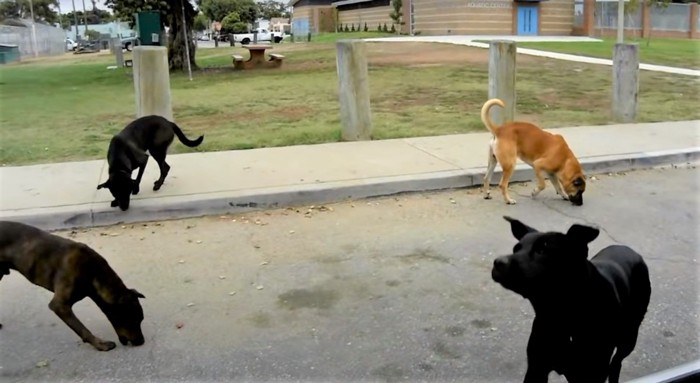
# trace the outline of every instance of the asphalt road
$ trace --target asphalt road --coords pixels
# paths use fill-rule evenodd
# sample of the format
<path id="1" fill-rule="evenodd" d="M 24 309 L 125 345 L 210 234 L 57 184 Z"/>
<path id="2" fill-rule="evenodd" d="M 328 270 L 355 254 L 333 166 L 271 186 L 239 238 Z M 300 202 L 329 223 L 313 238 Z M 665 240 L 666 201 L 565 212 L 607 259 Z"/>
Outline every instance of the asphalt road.
<path id="1" fill-rule="evenodd" d="M 483 200 L 475 189 L 404 195 L 316 207 L 267 211 L 248 214 L 111 227 L 60 233 L 86 243 L 100 252 L 128 285 L 144 293 L 146 345 L 99 352 L 83 342 L 46 307 L 52 295 L 14 272 L 0 281 L 0 379 L 4 382 L 124 382 L 219 381 L 276 382 L 299 381 L 387 382 L 408 381 L 453 382 L 521 382 L 526 366 L 525 349 L 533 315 L 529 302 L 493 283 L 489 273 L 494 256 L 507 253 L 515 242 L 502 215 L 507 214 L 543 230 L 565 231 L 573 222 L 600 225 L 602 234 L 590 246 L 591 254 L 612 243 L 628 244 L 642 254 L 650 266 L 653 291 L 649 311 L 641 329 L 637 348 L 623 364 L 622 380 L 634 378 L 700 358 L 698 224 L 700 171 L 691 167 L 599 176 L 590 181 L 584 207 L 576 207 L 556 197 L 550 185 L 535 201 L 528 198 L 532 185 L 513 185 L 518 205 L 507 206 L 499 199 Z M 98 336 L 116 342 L 116 335 L 94 303 L 86 299 L 75 306 L 77 316 Z M 561 383 L 562 379 L 552 373 L 549 381 Z"/>

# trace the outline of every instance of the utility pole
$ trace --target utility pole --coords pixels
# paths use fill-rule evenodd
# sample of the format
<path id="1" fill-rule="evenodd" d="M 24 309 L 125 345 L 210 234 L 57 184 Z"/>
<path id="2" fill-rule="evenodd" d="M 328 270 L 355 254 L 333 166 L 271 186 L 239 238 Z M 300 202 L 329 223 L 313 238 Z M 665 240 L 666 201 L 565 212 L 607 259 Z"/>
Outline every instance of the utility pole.
<path id="1" fill-rule="evenodd" d="M 36 33 L 35 22 L 35 18 L 33 10 L 33 4 L 32 0 L 29 0 L 31 18 L 32 20 L 32 26 L 31 24 L 32 32 L 33 48 L 35 58 L 36 57 L 38 57 L 38 50 Z"/>
<path id="2" fill-rule="evenodd" d="M 82 0 L 83 8 L 83 13 L 84 29 L 85 27 L 84 32 L 87 38 L 87 18 L 85 4 L 85 0 Z"/>
<path id="3" fill-rule="evenodd" d="M 74 17 L 75 31 L 75 39 L 76 43 L 79 39 L 79 35 L 78 26 L 79 25 L 78 20 L 77 13 L 75 5 L 75 0 L 72 0 L 73 10 Z"/>
<path id="4" fill-rule="evenodd" d="M 618 6 L 617 29 L 617 43 L 621 44 L 622 43 L 624 42 L 624 9 L 625 5 L 624 4 L 624 0 L 618 0 Z"/>

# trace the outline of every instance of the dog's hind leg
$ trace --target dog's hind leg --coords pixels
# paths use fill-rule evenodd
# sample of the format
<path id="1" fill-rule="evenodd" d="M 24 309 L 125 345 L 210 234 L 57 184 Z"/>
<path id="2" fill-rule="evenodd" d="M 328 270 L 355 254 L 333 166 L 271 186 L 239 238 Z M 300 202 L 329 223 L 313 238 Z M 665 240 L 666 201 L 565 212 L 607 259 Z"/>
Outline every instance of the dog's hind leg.
<path id="1" fill-rule="evenodd" d="M 621 333 L 617 343 L 615 353 L 610 362 L 608 379 L 609 383 L 618 383 L 621 370 L 621 365 L 623 360 L 632 353 L 636 345 L 638 334 L 639 325 L 637 325 L 628 322 L 628 327 Z"/>
<path id="2" fill-rule="evenodd" d="M 516 200 L 511 198 L 508 192 L 508 187 L 509 181 L 514 171 L 514 164 L 508 164 L 500 163 L 503 170 L 501 180 L 499 184 L 499 187 L 501 191 L 505 201 L 508 204 L 516 204 Z"/>
<path id="3" fill-rule="evenodd" d="M 160 171 L 160 175 L 159 179 L 154 182 L 153 190 L 156 191 L 160 189 L 164 182 L 169 172 L 170 167 L 165 161 L 166 154 L 167 150 L 167 146 L 164 150 L 155 150 L 151 151 L 151 154 L 154 159 L 158 163 Z"/>
<path id="4" fill-rule="evenodd" d="M 72 309 L 72 303 L 57 293 L 49 304 L 49 308 L 73 330 L 85 342 L 89 343 L 99 351 L 108 351 L 116 347 L 116 343 L 109 341 L 104 341 L 92 334 L 75 315 Z"/>
<path id="5" fill-rule="evenodd" d="M 490 188 L 491 178 L 497 164 L 497 159 L 494 154 L 492 146 L 490 144 L 488 155 L 488 165 L 483 182 L 484 194 L 484 199 L 491 199 L 490 192 Z"/>

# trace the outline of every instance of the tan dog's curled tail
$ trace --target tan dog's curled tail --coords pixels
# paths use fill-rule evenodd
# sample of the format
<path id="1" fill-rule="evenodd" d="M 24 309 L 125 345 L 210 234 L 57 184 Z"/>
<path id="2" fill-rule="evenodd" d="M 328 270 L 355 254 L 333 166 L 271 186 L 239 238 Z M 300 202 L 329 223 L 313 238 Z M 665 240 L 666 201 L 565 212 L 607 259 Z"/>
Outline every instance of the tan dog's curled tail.
<path id="1" fill-rule="evenodd" d="M 506 106 L 503 101 L 497 98 L 492 98 L 485 102 L 486 103 L 482 106 L 481 113 L 481 119 L 483 123 L 488 129 L 491 133 L 495 135 L 497 128 L 494 124 L 490 117 L 490 110 L 495 104 L 503 108 Z"/>

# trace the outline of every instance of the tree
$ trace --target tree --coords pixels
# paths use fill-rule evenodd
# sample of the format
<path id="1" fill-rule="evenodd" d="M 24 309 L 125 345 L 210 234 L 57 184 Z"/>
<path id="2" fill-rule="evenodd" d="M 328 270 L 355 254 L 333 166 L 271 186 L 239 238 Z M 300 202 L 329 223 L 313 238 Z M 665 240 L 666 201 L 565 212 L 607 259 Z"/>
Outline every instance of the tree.
<path id="1" fill-rule="evenodd" d="M 88 39 L 92 41 L 101 39 L 100 38 L 100 34 L 98 31 L 94 30 L 89 30 L 85 31 L 85 34 Z"/>
<path id="2" fill-rule="evenodd" d="M 222 34 L 235 33 L 243 33 L 247 32 L 248 27 L 247 23 L 241 21 L 240 16 L 235 12 L 231 12 L 221 21 L 222 27 Z"/>
<path id="3" fill-rule="evenodd" d="M 208 23 L 208 19 L 203 13 L 199 13 L 195 18 L 193 24 L 193 29 L 196 31 L 201 32 L 207 30 L 209 27 Z"/>
<path id="4" fill-rule="evenodd" d="M 253 0 L 201 0 L 201 9 L 204 14 L 212 20 L 221 22 L 228 15 L 233 12 L 237 13 L 240 18 L 240 21 L 245 23 L 254 24 L 258 14 L 258 8 L 256 4 Z"/>
<path id="5" fill-rule="evenodd" d="M 288 6 L 284 3 L 274 0 L 265 0 L 257 3 L 259 17 L 264 19 L 269 20 L 274 17 L 278 18 L 280 17 L 289 18 L 291 15 Z"/>
<path id="6" fill-rule="evenodd" d="M 109 22 L 113 20 L 113 17 L 108 11 L 96 8 L 92 9 L 94 10 L 86 11 L 85 15 L 88 24 L 100 24 Z M 66 24 L 69 26 L 74 25 L 74 21 L 75 19 L 73 11 L 66 13 L 63 17 L 63 19 L 68 19 L 62 21 L 62 25 Z M 74 12 L 77 14 L 79 22 L 82 25 L 84 19 L 82 10 Z"/>
<path id="7" fill-rule="evenodd" d="M 394 32 L 394 29 L 393 24 L 400 25 L 400 26 L 405 24 L 404 23 L 402 19 L 403 12 L 402 11 L 402 0 L 391 0 L 392 12 L 391 10 L 390 17 L 393 21 L 392 28 L 392 32 Z M 397 29 L 400 31 L 401 27 Z"/>
<path id="8" fill-rule="evenodd" d="M 105 0 L 106 5 L 111 8 L 116 16 L 123 20 L 129 20 L 131 27 L 135 25 L 135 12 L 152 10 L 161 12 L 161 30 L 165 26 L 169 26 L 169 34 L 167 39 L 168 57 L 169 65 L 171 70 L 182 70 L 186 68 L 187 60 L 185 45 L 187 43 L 189 47 L 190 64 L 193 69 L 197 68 L 195 60 L 195 45 L 193 33 L 194 18 L 198 14 L 190 0 Z M 186 27 L 187 33 L 187 40 L 183 35 L 183 31 Z M 183 20 L 183 6 L 185 15 Z"/>
<path id="9" fill-rule="evenodd" d="M 30 0 L 5 0 L 0 2 L 0 21 L 7 19 L 31 19 Z M 43 22 L 49 24 L 53 24 L 59 21 L 58 13 L 53 9 L 58 7 L 59 0 L 33 0 L 32 3 L 35 20 L 39 22 Z"/>

